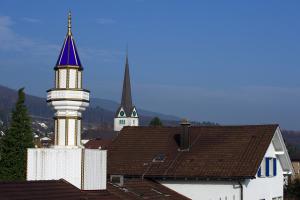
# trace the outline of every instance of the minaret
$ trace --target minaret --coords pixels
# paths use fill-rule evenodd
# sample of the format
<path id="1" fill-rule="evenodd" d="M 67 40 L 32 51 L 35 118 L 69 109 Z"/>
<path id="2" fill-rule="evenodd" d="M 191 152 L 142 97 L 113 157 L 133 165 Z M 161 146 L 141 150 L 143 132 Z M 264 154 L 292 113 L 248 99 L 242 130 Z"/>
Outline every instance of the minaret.
<path id="1" fill-rule="evenodd" d="M 139 124 L 139 119 L 136 108 L 135 107 L 132 103 L 131 89 L 130 78 L 129 68 L 128 57 L 128 50 L 126 54 L 125 69 L 124 78 L 123 82 L 123 86 L 121 104 L 118 109 L 115 116 L 114 123 L 114 131 L 119 131 L 125 126 L 138 126 Z"/>
<path id="2" fill-rule="evenodd" d="M 69 12 L 68 21 L 68 31 L 54 69 L 55 71 L 55 84 L 54 88 L 47 91 L 47 102 L 55 111 L 54 117 L 55 129 L 55 139 L 54 146 L 47 148 L 32 148 L 28 149 L 27 168 L 27 180 L 53 180 L 64 179 L 80 189 L 85 190 L 95 190 L 106 189 L 106 161 L 107 153 L 105 150 L 93 149 L 85 149 L 81 144 L 81 121 L 82 113 L 89 104 L 89 91 L 82 88 L 82 76 L 83 68 L 81 64 L 72 34 L 71 27 L 71 15 Z"/>
<path id="3" fill-rule="evenodd" d="M 80 146 L 81 136 L 81 113 L 89 104 L 89 91 L 82 88 L 82 76 L 83 68 L 80 61 L 71 29 L 71 15 L 69 12 L 68 21 L 68 29 L 66 37 L 55 67 L 55 85 L 53 89 L 48 90 L 47 99 L 48 104 L 56 111 L 54 116 L 55 124 L 55 146 Z"/>

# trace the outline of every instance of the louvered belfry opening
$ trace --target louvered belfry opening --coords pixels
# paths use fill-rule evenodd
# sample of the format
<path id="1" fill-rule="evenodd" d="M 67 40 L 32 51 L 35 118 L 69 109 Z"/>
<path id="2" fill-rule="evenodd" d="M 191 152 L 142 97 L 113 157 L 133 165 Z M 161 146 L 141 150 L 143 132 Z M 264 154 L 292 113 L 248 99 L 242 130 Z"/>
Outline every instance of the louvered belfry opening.
<path id="1" fill-rule="evenodd" d="M 180 150 L 183 151 L 188 151 L 190 147 L 190 128 L 191 124 L 189 123 L 187 119 L 183 119 L 180 124 L 181 125 L 180 142 Z"/>

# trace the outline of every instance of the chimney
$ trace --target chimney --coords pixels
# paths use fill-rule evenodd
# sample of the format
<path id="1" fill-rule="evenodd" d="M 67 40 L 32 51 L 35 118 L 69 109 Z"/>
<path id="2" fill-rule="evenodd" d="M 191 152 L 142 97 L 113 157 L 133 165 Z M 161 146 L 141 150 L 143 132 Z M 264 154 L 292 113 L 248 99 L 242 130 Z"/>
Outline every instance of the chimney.
<path id="1" fill-rule="evenodd" d="M 190 130 L 189 130 L 191 125 L 188 121 L 187 119 L 183 119 L 180 124 L 181 125 L 180 142 L 180 150 L 183 151 L 188 151 L 190 147 Z"/>

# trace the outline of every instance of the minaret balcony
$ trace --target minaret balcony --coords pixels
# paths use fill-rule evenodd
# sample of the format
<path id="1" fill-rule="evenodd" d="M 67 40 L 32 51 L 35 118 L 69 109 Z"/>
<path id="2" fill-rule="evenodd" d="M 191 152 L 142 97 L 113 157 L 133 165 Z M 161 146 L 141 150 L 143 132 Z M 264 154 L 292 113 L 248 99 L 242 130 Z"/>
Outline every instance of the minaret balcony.
<path id="1" fill-rule="evenodd" d="M 89 92 L 88 90 L 78 89 L 52 89 L 47 91 L 47 102 L 55 107 L 57 106 L 61 106 L 65 107 L 66 105 L 70 110 L 70 106 L 73 107 L 87 107 L 89 104 Z"/>

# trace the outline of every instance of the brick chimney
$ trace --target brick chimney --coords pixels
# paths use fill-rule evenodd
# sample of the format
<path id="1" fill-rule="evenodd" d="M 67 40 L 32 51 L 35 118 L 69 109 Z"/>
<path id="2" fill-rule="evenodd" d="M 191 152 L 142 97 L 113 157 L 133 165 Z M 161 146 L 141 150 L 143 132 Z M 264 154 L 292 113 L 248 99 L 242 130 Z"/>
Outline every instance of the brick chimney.
<path id="1" fill-rule="evenodd" d="M 189 123 L 187 119 L 183 119 L 180 124 L 181 126 L 180 143 L 180 150 L 183 151 L 188 151 L 190 147 L 190 128 L 191 124 Z"/>

